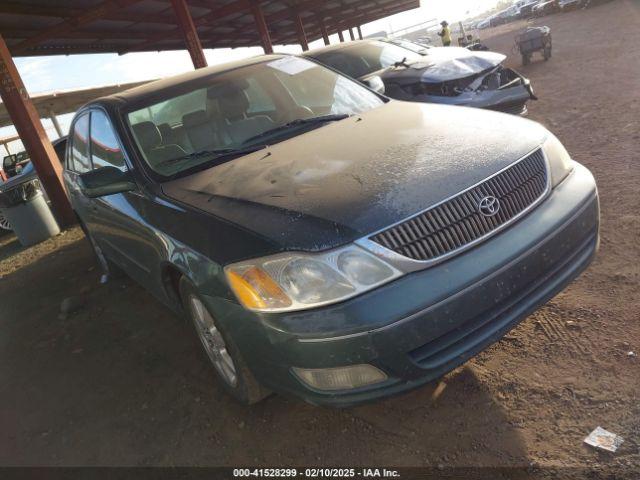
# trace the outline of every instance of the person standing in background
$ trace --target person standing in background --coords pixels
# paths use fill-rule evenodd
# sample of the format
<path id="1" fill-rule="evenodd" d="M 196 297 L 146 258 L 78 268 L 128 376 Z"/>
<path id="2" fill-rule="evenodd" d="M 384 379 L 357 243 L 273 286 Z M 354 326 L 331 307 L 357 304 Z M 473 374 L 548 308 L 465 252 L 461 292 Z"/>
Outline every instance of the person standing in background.
<path id="1" fill-rule="evenodd" d="M 443 21 L 441 22 L 442 30 L 437 34 L 441 37 L 443 46 L 447 47 L 451 45 L 451 32 L 449 27 L 447 21 Z"/>

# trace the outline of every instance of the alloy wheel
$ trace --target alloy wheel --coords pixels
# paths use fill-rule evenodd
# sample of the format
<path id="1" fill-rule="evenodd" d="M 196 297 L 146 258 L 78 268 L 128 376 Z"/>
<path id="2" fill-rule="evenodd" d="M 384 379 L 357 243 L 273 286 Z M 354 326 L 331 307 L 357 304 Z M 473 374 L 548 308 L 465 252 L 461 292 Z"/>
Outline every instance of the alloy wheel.
<path id="1" fill-rule="evenodd" d="M 0 229 L 7 230 L 12 230 L 12 228 L 8 221 L 0 211 Z"/>
<path id="2" fill-rule="evenodd" d="M 194 324 L 199 338 L 209 358 L 220 375 L 231 387 L 236 387 L 238 380 L 236 366 L 228 351 L 227 346 L 221 333 L 217 327 L 213 318 L 200 299 L 194 295 L 190 295 L 189 300 Z"/>

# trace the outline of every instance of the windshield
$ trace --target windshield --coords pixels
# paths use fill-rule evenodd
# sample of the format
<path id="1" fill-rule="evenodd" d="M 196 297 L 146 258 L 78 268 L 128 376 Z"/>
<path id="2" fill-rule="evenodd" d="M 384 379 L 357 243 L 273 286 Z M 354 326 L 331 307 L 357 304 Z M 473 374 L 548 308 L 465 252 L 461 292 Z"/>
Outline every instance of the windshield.
<path id="1" fill-rule="evenodd" d="M 360 78 L 380 70 L 387 68 L 404 61 L 410 62 L 424 59 L 420 54 L 390 43 L 375 41 L 354 44 L 347 48 L 330 51 L 313 56 L 318 60 L 353 78 Z"/>
<path id="2" fill-rule="evenodd" d="M 411 51 L 417 53 L 424 55 L 431 46 L 423 45 L 402 39 L 394 39 L 392 40 L 388 40 L 389 43 L 394 44 L 401 47 Z"/>
<path id="3" fill-rule="evenodd" d="M 162 101 L 128 114 L 128 123 L 144 159 L 152 170 L 164 177 L 173 177 L 205 164 L 213 165 L 262 148 L 315 128 L 376 108 L 384 103 L 380 97 L 356 83 L 308 60 L 292 57 L 285 57 L 277 60 L 248 66 L 212 76 L 207 84 L 177 96 L 169 96 Z"/>

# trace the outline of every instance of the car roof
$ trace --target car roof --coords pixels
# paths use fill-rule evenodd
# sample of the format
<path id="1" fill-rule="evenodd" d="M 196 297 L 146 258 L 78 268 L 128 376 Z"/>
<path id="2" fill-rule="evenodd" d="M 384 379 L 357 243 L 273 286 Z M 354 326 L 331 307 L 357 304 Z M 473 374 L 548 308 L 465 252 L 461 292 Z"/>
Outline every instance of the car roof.
<path id="1" fill-rule="evenodd" d="M 182 88 L 186 83 L 197 82 L 208 77 L 247 66 L 253 65 L 265 62 L 270 60 L 274 60 L 288 56 L 281 54 L 273 54 L 271 55 L 262 55 L 236 61 L 198 69 L 177 75 L 150 82 L 142 85 L 91 101 L 82 108 L 85 108 L 97 104 L 116 106 L 120 106 L 131 104 L 142 104 L 146 101 L 155 98 L 158 94 L 169 91 L 175 88 Z"/>
<path id="2" fill-rule="evenodd" d="M 381 41 L 381 38 L 372 38 L 370 39 L 358 40 L 332 45 L 322 48 L 315 49 L 304 53 L 303 56 L 315 57 L 324 53 L 349 49 L 359 45 L 370 43 L 377 41 Z"/>

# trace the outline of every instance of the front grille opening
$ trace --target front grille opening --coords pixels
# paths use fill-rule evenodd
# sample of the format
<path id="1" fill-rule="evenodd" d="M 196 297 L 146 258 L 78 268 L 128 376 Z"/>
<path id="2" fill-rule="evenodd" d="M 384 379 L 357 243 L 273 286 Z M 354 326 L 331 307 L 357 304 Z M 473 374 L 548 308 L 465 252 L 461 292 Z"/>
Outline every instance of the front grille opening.
<path id="1" fill-rule="evenodd" d="M 499 174 L 437 206 L 422 213 L 404 222 L 375 235 L 371 239 L 378 244 L 403 256 L 420 261 L 430 261 L 462 248 L 500 228 L 519 215 L 537 201 L 545 194 L 548 182 L 548 174 L 542 150 L 538 150 Z M 479 204 L 485 197 L 496 197 L 501 207 L 494 216 L 486 216 L 480 213 Z"/>

